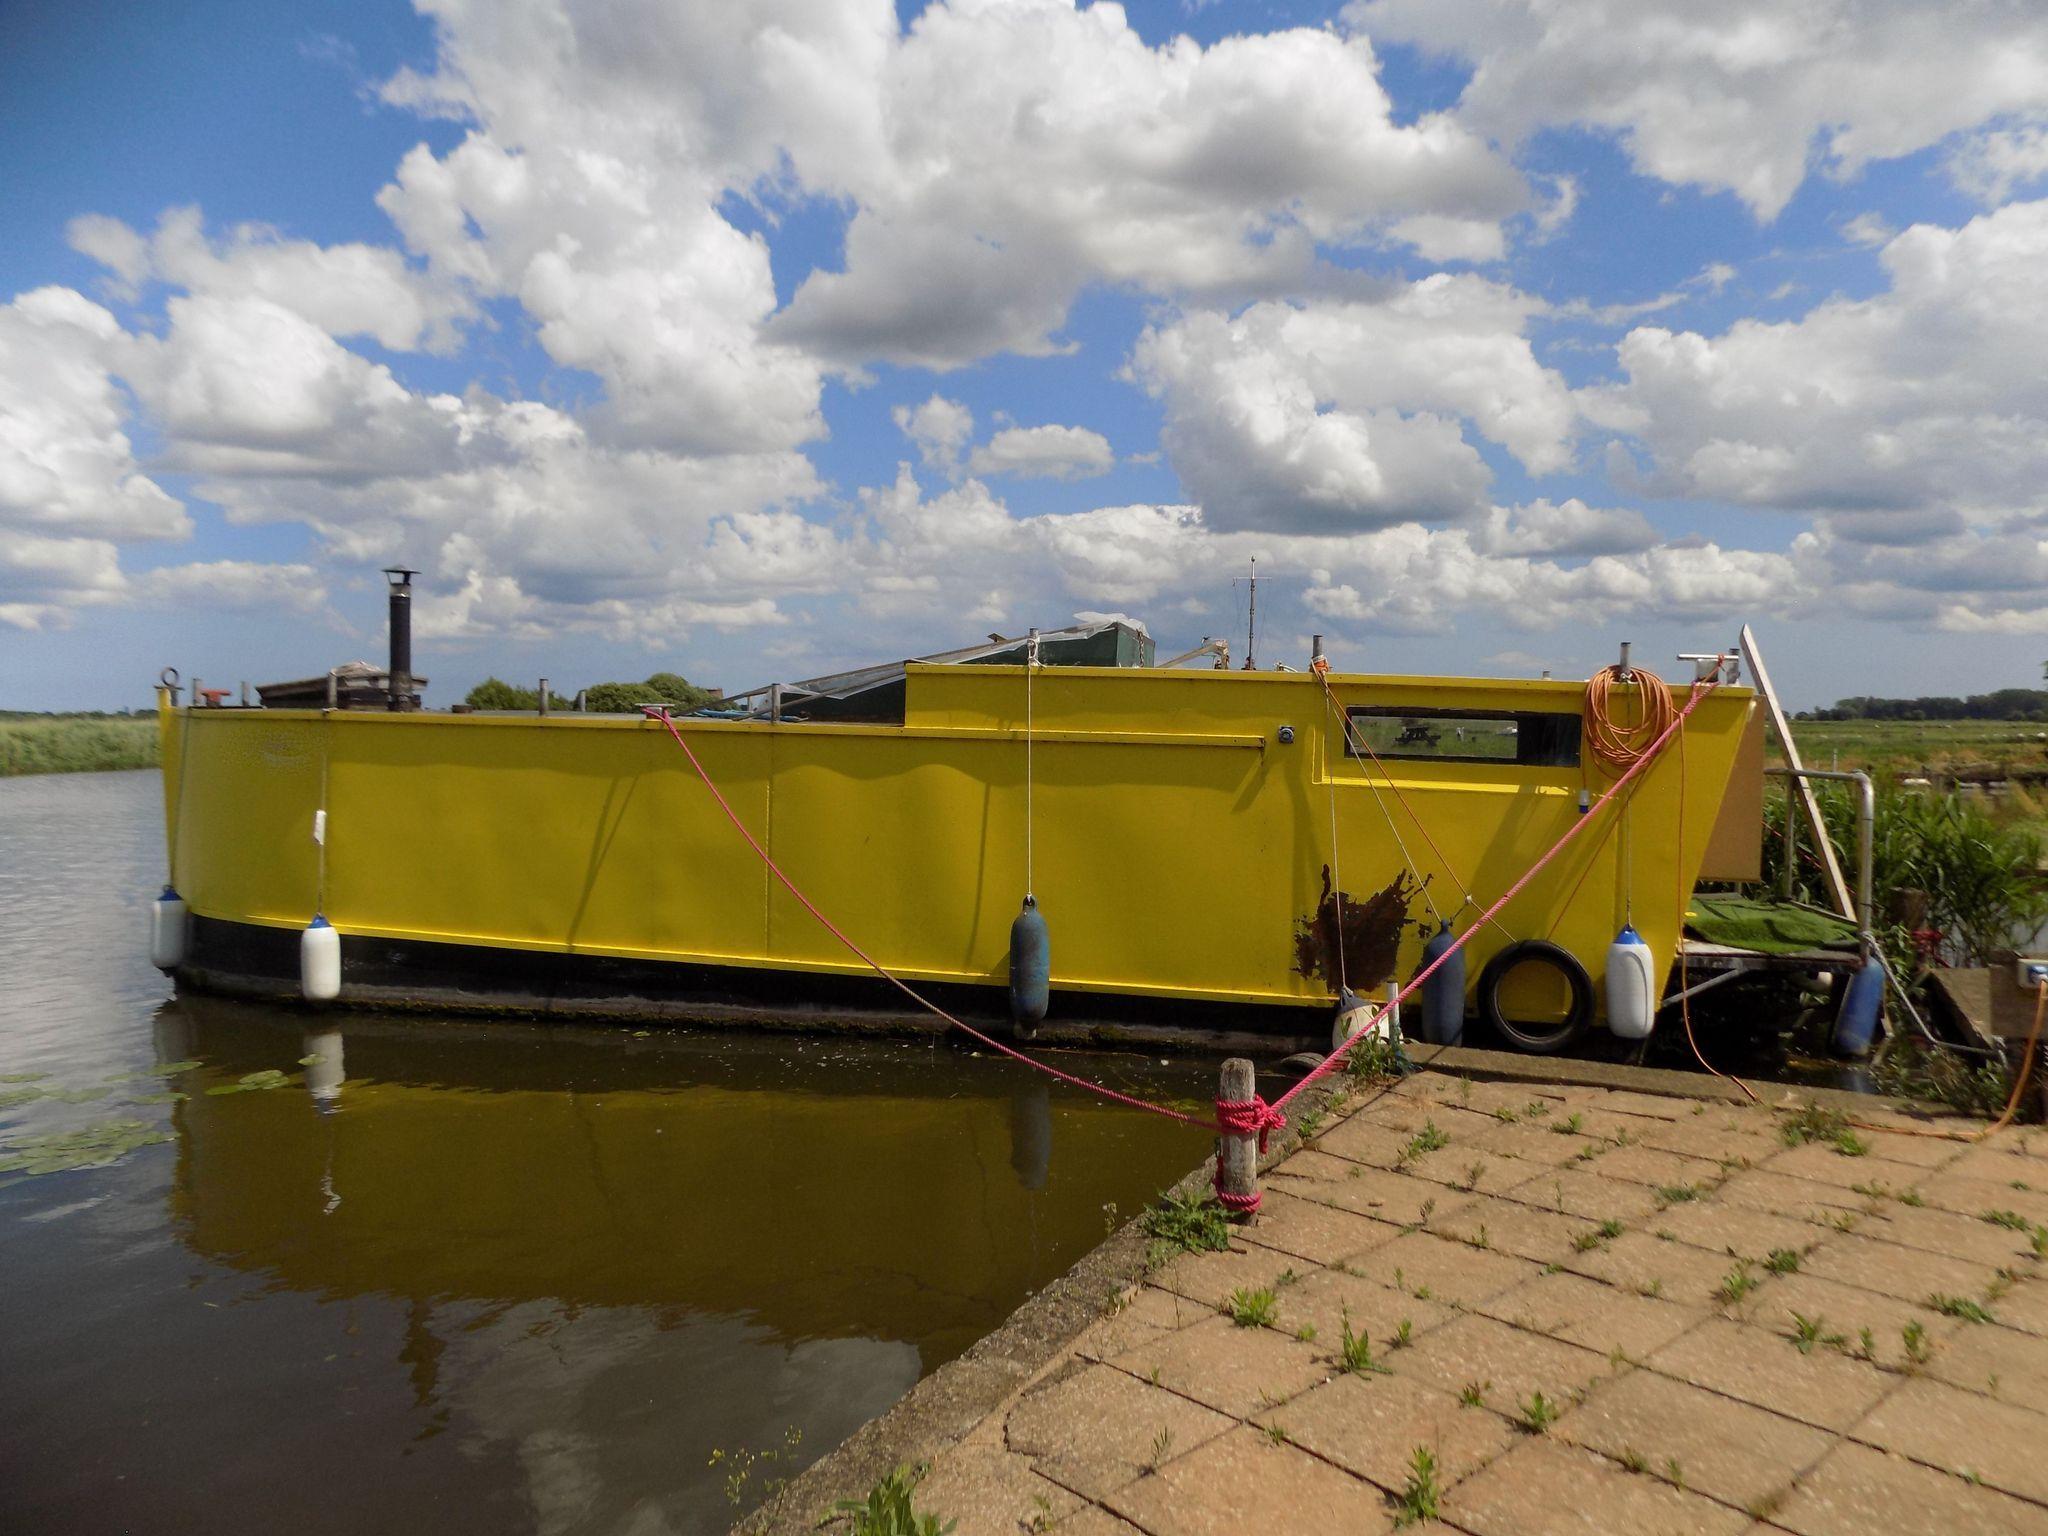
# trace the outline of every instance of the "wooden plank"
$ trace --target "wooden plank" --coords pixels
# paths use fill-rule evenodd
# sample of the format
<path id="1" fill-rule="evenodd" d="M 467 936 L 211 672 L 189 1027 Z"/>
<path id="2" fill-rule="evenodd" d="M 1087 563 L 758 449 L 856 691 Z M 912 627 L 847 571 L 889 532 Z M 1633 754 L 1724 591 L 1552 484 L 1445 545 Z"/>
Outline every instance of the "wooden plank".
<path id="1" fill-rule="evenodd" d="M 1810 782 L 1796 776 L 1788 781 L 1804 814 L 1821 861 L 1827 891 L 1839 912 L 1853 922 L 1860 919 Z M 1744 625 L 1739 640 L 1759 694 L 1763 697 L 1789 767 L 1796 770 L 1805 768 L 1784 712 L 1771 683 L 1765 663 L 1750 626 Z"/>

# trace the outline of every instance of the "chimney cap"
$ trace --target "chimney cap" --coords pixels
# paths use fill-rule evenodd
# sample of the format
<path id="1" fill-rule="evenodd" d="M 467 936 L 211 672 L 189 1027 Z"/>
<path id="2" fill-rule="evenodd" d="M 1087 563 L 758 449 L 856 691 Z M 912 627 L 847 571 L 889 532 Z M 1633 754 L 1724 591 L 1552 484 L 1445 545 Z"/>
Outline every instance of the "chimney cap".
<path id="1" fill-rule="evenodd" d="M 401 566 L 383 567 L 383 571 L 393 587 L 410 586 L 412 576 L 419 574 L 417 570 Z"/>

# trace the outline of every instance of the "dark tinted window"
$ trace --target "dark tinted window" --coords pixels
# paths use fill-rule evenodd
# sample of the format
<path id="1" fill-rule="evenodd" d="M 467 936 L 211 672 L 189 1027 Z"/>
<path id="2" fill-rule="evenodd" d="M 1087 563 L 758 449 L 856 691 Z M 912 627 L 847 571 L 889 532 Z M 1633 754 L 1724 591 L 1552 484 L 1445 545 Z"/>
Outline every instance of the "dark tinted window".
<path id="1" fill-rule="evenodd" d="M 1440 761 L 1510 763 L 1525 766 L 1576 767 L 1580 760 L 1580 717 L 1575 714 L 1539 712 L 1503 712 L 1366 707 L 1349 710 L 1352 729 L 1378 757 Z M 1356 743 L 1347 741 L 1347 752 L 1361 756 Z"/>

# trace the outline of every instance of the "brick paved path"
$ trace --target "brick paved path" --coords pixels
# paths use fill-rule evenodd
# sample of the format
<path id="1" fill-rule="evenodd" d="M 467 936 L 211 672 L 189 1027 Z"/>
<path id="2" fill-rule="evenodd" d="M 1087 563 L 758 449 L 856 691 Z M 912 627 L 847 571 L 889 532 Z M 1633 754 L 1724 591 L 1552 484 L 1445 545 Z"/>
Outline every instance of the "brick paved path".
<path id="1" fill-rule="evenodd" d="M 1395 1529 L 1420 1446 L 1434 1458 L 1438 1514 L 1407 1529 L 1486 1536 L 1700 1533 L 2048 1533 L 2048 1259 L 2048 1132 L 2015 1130 L 1979 1144 L 1906 1133 L 1921 1123 L 1873 1105 L 1870 1130 L 1788 1144 L 1788 1114 L 1612 1090 L 1485 1083 L 1425 1073 L 1380 1092 L 1365 1091 L 1265 1178 L 1266 1210 L 1223 1251 L 1167 1256 L 1056 1361 L 929 1470 L 916 1507 L 958 1521 L 957 1536 L 1053 1531 L 1079 1536 L 1260 1536 Z M 1240 1326 L 1230 1305 L 1271 1292 L 1271 1319 Z M 1343 1368 L 1345 1328 L 1369 1340 L 1371 1369 Z"/>

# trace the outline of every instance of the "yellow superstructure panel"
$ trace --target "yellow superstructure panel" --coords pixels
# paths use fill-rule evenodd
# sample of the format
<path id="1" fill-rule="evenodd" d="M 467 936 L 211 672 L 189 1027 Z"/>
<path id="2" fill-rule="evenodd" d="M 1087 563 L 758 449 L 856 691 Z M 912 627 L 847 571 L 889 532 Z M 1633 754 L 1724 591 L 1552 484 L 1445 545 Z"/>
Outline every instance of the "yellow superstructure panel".
<path id="1" fill-rule="evenodd" d="M 199 916 L 300 927 L 319 905 L 343 934 L 838 973 L 865 969 L 772 879 L 659 724 L 625 718 L 166 709 L 162 720 L 175 884 Z M 1050 927 L 1055 988 L 1322 1005 L 1330 985 L 1297 969 L 1297 934 L 1321 901 L 1326 866 L 1359 901 L 1390 884 L 1410 857 L 1447 916 L 1461 908 L 1460 882 L 1490 904 L 1579 818 L 1579 790 L 1607 787 L 1600 770 L 1400 759 L 1380 771 L 1349 756 L 1320 684 L 1312 675 L 1054 668 L 1031 677 L 1031 882 Z M 911 666 L 904 726 L 688 721 L 678 724 L 739 817 L 814 902 L 877 960 L 910 978 L 1002 983 L 1010 924 L 1026 886 L 1026 675 L 1019 667 Z M 1597 975 L 1624 911 L 1666 960 L 1752 704 L 1747 690 L 1724 688 L 1703 703 L 1675 749 L 1640 778 L 1624 821 L 1594 824 L 1505 909 L 1500 923 L 1514 937 L 1554 937 Z M 1577 713 L 1582 691 L 1573 684 L 1333 676 L 1341 706 Z M 1412 970 L 1428 908 L 1418 899 L 1399 950 L 1398 976 Z M 1471 976 L 1506 937 L 1491 928 L 1469 947 Z M 325 853 L 313 840 L 314 812 L 327 808 Z"/>

